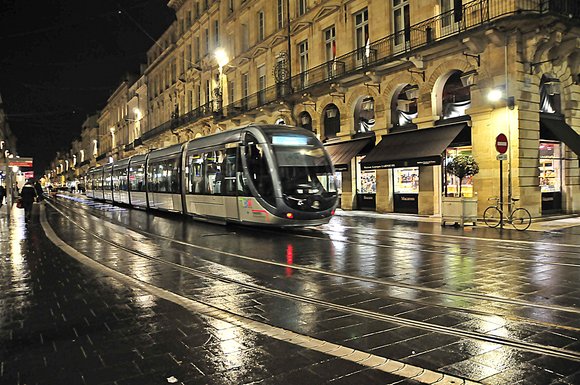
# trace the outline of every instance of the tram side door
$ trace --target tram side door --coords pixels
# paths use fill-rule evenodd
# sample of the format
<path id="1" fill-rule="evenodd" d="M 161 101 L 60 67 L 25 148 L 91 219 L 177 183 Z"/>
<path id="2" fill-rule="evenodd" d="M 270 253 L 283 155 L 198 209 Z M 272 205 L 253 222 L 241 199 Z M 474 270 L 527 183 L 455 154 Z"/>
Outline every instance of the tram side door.
<path id="1" fill-rule="evenodd" d="M 223 177 L 221 189 L 222 189 L 224 195 L 224 199 L 226 218 L 231 219 L 239 219 L 239 210 L 237 200 L 237 168 L 239 152 L 239 147 L 235 144 L 230 145 L 226 145 L 225 154 L 221 170 Z"/>

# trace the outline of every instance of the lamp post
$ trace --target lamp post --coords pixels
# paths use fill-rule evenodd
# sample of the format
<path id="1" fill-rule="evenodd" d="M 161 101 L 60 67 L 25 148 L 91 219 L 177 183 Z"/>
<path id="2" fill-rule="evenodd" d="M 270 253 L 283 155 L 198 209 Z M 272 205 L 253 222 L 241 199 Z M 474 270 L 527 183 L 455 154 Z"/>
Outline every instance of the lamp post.
<path id="1" fill-rule="evenodd" d="M 214 54 L 218 67 L 219 72 L 218 79 L 217 96 L 216 94 L 217 99 L 216 106 L 216 112 L 221 111 L 223 104 L 223 84 L 222 86 L 223 78 L 223 67 L 229 62 L 229 58 L 224 48 L 217 48 Z"/>

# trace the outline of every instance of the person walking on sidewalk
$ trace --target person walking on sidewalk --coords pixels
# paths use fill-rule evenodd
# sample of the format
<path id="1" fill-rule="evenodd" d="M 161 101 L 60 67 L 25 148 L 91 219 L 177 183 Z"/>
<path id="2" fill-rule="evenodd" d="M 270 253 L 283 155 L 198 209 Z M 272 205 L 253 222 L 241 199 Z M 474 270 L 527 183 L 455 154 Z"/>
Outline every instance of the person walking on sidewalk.
<path id="1" fill-rule="evenodd" d="M 34 183 L 34 187 L 37 195 L 37 201 L 40 202 L 44 199 L 43 190 L 43 189 L 39 181 L 37 181 Z"/>
<path id="2" fill-rule="evenodd" d="M 6 195 L 6 191 L 3 185 L 0 184 L 0 208 L 2 207 L 5 195 Z"/>
<path id="3" fill-rule="evenodd" d="M 28 223 L 31 217 L 31 213 L 34 202 L 37 195 L 32 180 L 28 180 L 23 187 L 20 193 L 20 196 L 25 213 L 25 221 Z"/>

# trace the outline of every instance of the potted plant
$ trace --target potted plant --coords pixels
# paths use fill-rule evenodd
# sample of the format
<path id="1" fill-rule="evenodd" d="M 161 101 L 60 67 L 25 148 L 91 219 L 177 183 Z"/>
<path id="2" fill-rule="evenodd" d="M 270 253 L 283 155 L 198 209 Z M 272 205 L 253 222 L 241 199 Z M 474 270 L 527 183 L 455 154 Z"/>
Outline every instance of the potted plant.
<path id="1" fill-rule="evenodd" d="M 473 157 L 469 155 L 458 155 L 446 165 L 446 172 L 458 178 L 459 182 L 458 197 L 450 197 L 446 196 L 442 198 L 442 226 L 448 221 L 463 226 L 465 222 L 472 222 L 475 226 L 477 219 L 477 197 L 470 198 L 462 196 L 462 183 L 464 179 L 476 175 L 479 171 L 479 166 Z"/>

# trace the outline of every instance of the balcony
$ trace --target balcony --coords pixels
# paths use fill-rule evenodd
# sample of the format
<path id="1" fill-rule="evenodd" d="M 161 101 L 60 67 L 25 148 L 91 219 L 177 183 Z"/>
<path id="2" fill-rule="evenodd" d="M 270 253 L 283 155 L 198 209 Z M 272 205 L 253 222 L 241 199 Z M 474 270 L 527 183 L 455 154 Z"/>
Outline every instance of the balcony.
<path id="1" fill-rule="evenodd" d="M 461 33 L 474 30 L 498 20 L 513 17 L 540 15 L 551 15 L 573 20 L 580 18 L 580 4 L 578 0 L 476 0 L 463 5 L 460 11 L 452 10 L 413 25 L 408 29 L 392 34 L 342 56 L 291 77 L 288 82 L 279 83 L 227 105 L 216 112 L 212 101 L 186 114 L 164 123 L 143 134 L 142 139 L 146 140 L 154 137 L 170 129 L 177 128 L 212 115 L 217 120 L 234 118 L 243 114 L 257 113 L 257 109 L 271 105 L 275 106 L 286 101 L 299 100 L 305 92 L 315 96 L 328 93 L 330 83 L 338 83 L 347 84 L 362 79 L 366 72 L 380 70 L 396 64 L 399 59 L 407 58 L 414 53 L 427 47 Z"/>

